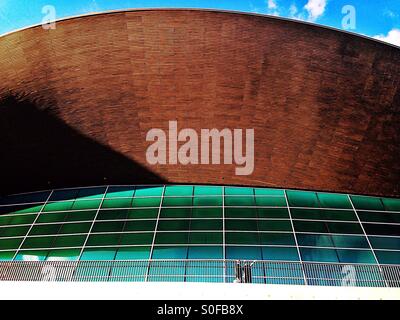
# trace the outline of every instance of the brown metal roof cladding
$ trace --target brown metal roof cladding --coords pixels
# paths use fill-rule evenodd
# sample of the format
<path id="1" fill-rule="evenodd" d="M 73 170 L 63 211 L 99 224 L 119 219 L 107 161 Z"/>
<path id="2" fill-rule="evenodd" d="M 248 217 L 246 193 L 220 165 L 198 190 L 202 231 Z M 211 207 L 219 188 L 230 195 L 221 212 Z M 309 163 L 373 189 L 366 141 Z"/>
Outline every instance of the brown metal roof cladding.
<path id="1" fill-rule="evenodd" d="M 161 9 L 122 11 L 84 16 L 58 21 L 55 30 L 45 30 L 39 26 L 29 28 L 0 37 L 0 112 L 1 182 L 0 193 L 29 191 L 51 187 L 64 187 L 102 184 L 175 183 L 248 185 L 392 196 L 400 196 L 400 50 L 396 47 L 348 33 L 304 23 L 258 15 L 208 10 Z M 235 176 L 236 165 L 149 165 L 146 160 L 146 133 L 153 128 L 167 129 L 170 120 L 176 120 L 180 129 L 255 129 L 255 171 L 249 176 Z"/>

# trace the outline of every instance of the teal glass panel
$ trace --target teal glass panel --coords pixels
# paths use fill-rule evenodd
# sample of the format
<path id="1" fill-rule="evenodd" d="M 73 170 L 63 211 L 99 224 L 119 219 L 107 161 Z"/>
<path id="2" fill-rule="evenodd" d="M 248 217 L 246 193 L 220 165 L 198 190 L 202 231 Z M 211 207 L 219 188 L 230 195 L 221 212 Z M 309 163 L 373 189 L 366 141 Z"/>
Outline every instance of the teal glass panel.
<path id="1" fill-rule="evenodd" d="M 340 262 L 339 259 L 337 252 L 335 249 L 328 249 L 306 248 L 300 248 L 299 247 L 302 258 L 303 261 L 316 262 L 332 262 L 336 263 Z"/>
<path id="2" fill-rule="evenodd" d="M 192 206 L 193 198 L 191 197 L 172 197 L 168 198 L 163 198 L 163 206 L 168 207 L 188 207 Z"/>
<path id="3" fill-rule="evenodd" d="M 10 216 L 0 217 L 0 226 L 14 225 L 31 224 L 35 219 L 37 215 L 35 214 L 26 214 L 28 215 L 24 215 Z"/>
<path id="4" fill-rule="evenodd" d="M 342 210 L 334 210 L 312 209 L 291 209 L 292 218 L 295 219 L 317 220 L 334 221 L 358 221 L 354 211 Z"/>
<path id="5" fill-rule="evenodd" d="M 119 248 L 116 255 L 115 260 L 148 260 L 150 257 L 150 253 L 151 247 L 147 246 L 136 246 L 138 247 Z"/>
<path id="6" fill-rule="evenodd" d="M 331 237 L 333 241 L 335 247 L 340 248 L 361 248 L 361 249 L 370 247 L 368 243 L 367 238 L 364 236 L 355 236 L 345 235 L 347 236 L 339 235 L 331 235 Z"/>
<path id="7" fill-rule="evenodd" d="M 286 200 L 284 197 L 262 197 L 260 196 L 255 198 L 256 204 L 257 206 L 268 207 L 287 207 Z"/>
<path id="8" fill-rule="evenodd" d="M 65 190 L 56 190 L 54 191 L 49 199 L 49 201 L 64 201 L 73 200 L 77 197 L 78 193 L 78 190 L 76 189 L 67 189 Z"/>
<path id="9" fill-rule="evenodd" d="M 61 222 L 65 221 L 68 215 L 68 212 L 60 212 L 56 213 L 41 213 L 38 218 L 36 222 L 37 223 L 46 223 Z"/>
<path id="10" fill-rule="evenodd" d="M 189 234 L 189 243 L 192 244 L 222 244 L 223 242 L 223 234 L 220 232 L 193 232 Z"/>
<path id="11" fill-rule="evenodd" d="M 85 235 L 75 235 L 71 236 L 59 236 L 55 237 L 55 240 L 52 246 L 54 248 L 60 248 L 75 247 L 79 247 L 83 246 L 87 236 Z"/>
<path id="12" fill-rule="evenodd" d="M 0 261 L 11 261 L 13 258 L 16 252 L 17 251 L 1 251 L 0 254 Z"/>
<path id="13" fill-rule="evenodd" d="M 351 199 L 356 209 L 373 210 L 383 211 L 384 209 L 383 204 L 380 198 L 361 196 L 351 196 Z"/>
<path id="14" fill-rule="evenodd" d="M 93 188 L 86 188 L 78 189 L 78 193 L 77 198 L 78 200 L 87 199 L 102 199 L 106 190 L 106 187 L 97 187 Z"/>
<path id="15" fill-rule="evenodd" d="M 200 219 L 196 220 L 191 220 L 190 227 L 191 230 L 221 230 L 222 232 L 223 226 L 223 221 L 220 219 L 214 219 L 210 220 L 206 219 Z"/>
<path id="16" fill-rule="evenodd" d="M 225 206 L 233 206 L 231 207 L 238 206 L 255 206 L 254 196 L 225 196 Z"/>
<path id="17" fill-rule="evenodd" d="M 361 221 L 366 222 L 379 222 L 396 223 L 400 223 L 400 213 L 380 212 L 379 212 L 358 211 L 358 215 Z"/>
<path id="18" fill-rule="evenodd" d="M 257 209 L 253 208 L 225 208 L 225 217 L 228 218 L 256 218 L 258 213 Z"/>
<path id="19" fill-rule="evenodd" d="M 222 194 L 222 187 L 216 186 L 195 186 L 194 189 L 194 194 L 195 196 L 200 195 L 221 196 Z"/>
<path id="20" fill-rule="evenodd" d="M 251 245 L 255 245 L 259 244 L 260 236 L 258 233 L 252 232 L 226 232 L 226 234 L 225 238 L 226 244 L 239 245 L 244 244 L 242 245 L 247 245 L 247 244 Z"/>
<path id="21" fill-rule="evenodd" d="M 374 249 L 389 249 L 400 250 L 400 238 L 394 237 L 378 237 L 370 236 L 369 238 L 371 245 Z"/>
<path id="22" fill-rule="evenodd" d="M 136 197 L 148 197 L 150 196 L 155 197 L 159 197 L 161 196 L 163 192 L 163 188 L 162 186 L 150 187 L 142 186 L 144 187 L 136 187 L 135 196 Z"/>
<path id="23" fill-rule="evenodd" d="M 267 245 L 295 245 L 295 239 L 293 234 L 291 233 L 260 233 L 259 236 L 260 240 L 260 244 Z"/>
<path id="24" fill-rule="evenodd" d="M 250 260 L 262 260 L 262 254 L 261 247 L 257 247 L 245 246 L 242 247 L 238 246 L 227 246 L 226 249 L 226 257 L 227 259 Z"/>
<path id="25" fill-rule="evenodd" d="M 123 231 L 125 222 L 121 221 L 111 221 L 109 222 L 95 222 L 93 226 L 92 233 L 105 232 L 121 232 Z"/>
<path id="26" fill-rule="evenodd" d="M 259 218 L 270 218 L 274 219 L 275 218 L 280 219 L 280 218 L 284 219 L 288 219 L 290 218 L 288 210 L 284 208 L 257 208 L 257 213 Z"/>
<path id="27" fill-rule="evenodd" d="M 243 231 L 257 231 L 258 229 L 257 224 L 257 220 L 236 220 L 226 219 L 225 225 L 225 229 L 227 230 L 231 230 L 236 231 L 234 230 Z"/>
<path id="28" fill-rule="evenodd" d="M 38 237 L 26 238 L 22 246 L 23 249 L 27 249 L 46 248 L 51 248 L 53 243 L 55 239 L 54 235 L 53 237 Z"/>
<path id="29" fill-rule="evenodd" d="M 351 263 L 370 264 L 376 264 L 376 261 L 373 254 L 371 250 L 345 250 L 337 249 L 337 252 L 339 257 L 339 261 L 342 263 Z"/>
<path id="30" fill-rule="evenodd" d="M 21 203 L 30 203 L 45 202 L 50 194 L 50 191 L 46 191 L 42 192 L 39 192 L 23 194 L 13 195 L 8 196 L 1 198 L 0 199 L 0 205 L 16 204 Z"/>
<path id="31" fill-rule="evenodd" d="M 72 210 L 81 210 L 92 209 L 98 209 L 101 203 L 101 199 L 97 199 L 99 200 L 85 200 L 75 201 L 72 207 Z"/>
<path id="32" fill-rule="evenodd" d="M 80 260 L 83 261 L 95 261 L 110 260 L 114 260 L 114 258 L 116 254 L 117 249 L 113 248 L 85 248 L 83 252 Z"/>
<path id="33" fill-rule="evenodd" d="M 223 212 L 222 208 L 193 208 L 192 211 L 192 217 L 195 218 L 222 218 L 223 214 Z"/>
<path id="34" fill-rule="evenodd" d="M 258 223 L 258 227 L 260 231 L 288 231 L 292 232 L 293 231 L 291 223 L 289 220 L 259 220 Z"/>
<path id="35" fill-rule="evenodd" d="M 84 233 L 88 233 L 92 224 L 91 222 L 86 222 L 88 223 L 73 223 L 63 224 L 61 228 L 60 229 L 59 234 L 67 234 Z"/>
<path id="36" fill-rule="evenodd" d="M 42 250 L 22 250 L 24 251 L 19 251 L 16 257 L 15 258 L 16 261 L 45 261 L 48 254 L 48 251 Z"/>
<path id="37" fill-rule="evenodd" d="M 126 209 L 116 209 L 112 210 L 100 210 L 97 216 L 97 221 L 114 220 L 123 220 L 127 219 L 128 213 L 129 211 Z"/>
<path id="38" fill-rule="evenodd" d="M 62 225 L 63 224 L 55 224 L 51 225 L 34 225 L 29 234 L 30 235 L 57 235 Z"/>
<path id="39" fill-rule="evenodd" d="M 393 264 L 400 265 L 400 251 L 384 251 L 376 250 L 375 253 L 380 264 Z"/>
<path id="40" fill-rule="evenodd" d="M 135 191 L 135 187 L 133 186 L 116 186 L 112 187 L 109 187 L 107 191 L 107 193 L 105 197 L 106 199 L 113 198 L 123 198 L 125 197 L 130 198 L 134 196 Z"/>
<path id="41" fill-rule="evenodd" d="M 214 206 L 222 206 L 223 204 L 222 197 L 214 196 L 208 196 L 210 197 L 204 196 L 200 196 L 202 197 L 194 197 L 193 200 L 193 205 L 196 206 L 202 206 L 206 207 L 207 206 L 211 207 Z"/>
<path id="42" fill-rule="evenodd" d="M 7 237 L 24 236 L 27 234 L 30 227 L 31 226 L 20 226 L 18 227 L 1 227 L 0 230 L 0 237 Z"/>
<path id="43" fill-rule="evenodd" d="M 132 204 L 132 198 L 122 198 L 118 199 L 105 199 L 102 204 L 102 208 L 117 208 L 115 209 L 122 208 L 130 208 Z"/>
<path id="44" fill-rule="evenodd" d="M 185 232 L 175 232 L 177 233 L 171 232 L 165 233 L 157 232 L 155 242 L 155 244 L 188 244 L 189 238 L 189 233 Z"/>
<path id="45" fill-rule="evenodd" d="M 161 231 L 168 231 L 185 230 L 189 230 L 190 228 L 190 220 L 160 220 L 158 224 L 158 230 Z"/>
<path id="46" fill-rule="evenodd" d="M 0 215 L 14 215 L 21 214 L 36 213 L 40 211 L 42 207 L 42 205 L 35 205 L 32 204 L 28 205 L 20 205 L 8 206 L 0 207 Z"/>
<path id="47" fill-rule="evenodd" d="M 43 210 L 43 212 L 51 212 L 66 211 L 71 209 L 74 203 L 74 201 L 63 201 L 59 202 L 51 202 L 46 204 Z"/>
<path id="48" fill-rule="evenodd" d="M 69 213 L 65 220 L 66 222 L 81 221 L 90 221 L 94 219 L 96 215 L 97 211 L 95 210 L 85 210 L 83 211 L 73 211 Z"/>
<path id="49" fill-rule="evenodd" d="M 232 187 L 225 187 L 225 195 L 236 195 L 249 196 L 253 196 L 254 194 L 253 188 Z"/>
<path id="50" fill-rule="evenodd" d="M 285 197 L 285 195 L 284 190 L 280 189 L 259 188 L 258 188 L 254 188 L 254 192 L 256 196 L 274 196 Z"/>
<path id="51" fill-rule="evenodd" d="M 188 259 L 218 259 L 223 259 L 223 250 L 222 246 L 190 246 L 188 249 Z"/>
<path id="52" fill-rule="evenodd" d="M 156 226 L 156 220 L 138 220 L 136 221 L 129 221 L 125 223 L 124 231 L 126 232 L 135 231 L 154 231 Z"/>
<path id="53" fill-rule="evenodd" d="M 386 210 L 391 211 L 399 211 L 400 213 L 400 199 L 388 198 L 381 198 L 381 199 Z"/>
<path id="54" fill-rule="evenodd" d="M 145 232 L 141 233 L 128 233 L 122 234 L 120 242 L 121 245 L 137 245 L 141 246 L 146 245 L 151 245 L 153 240 L 154 234 L 154 232 Z"/>
<path id="55" fill-rule="evenodd" d="M 367 235 L 381 235 L 396 236 L 400 237 L 400 225 L 379 224 L 363 223 L 363 226 Z"/>
<path id="56" fill-rule="evenodd" d="M 89 246 L 115 246 L 119 245 L 119 241 L 121 236 L 121 234 L 91 234 L 89 237 L 86 245 Z"/>
<path id="57" fill-rule="evenodd" d="M 132 207 L 138 207 L 136 208 L 145 207 L 159 207 L 161 202 L 161 198 L 154 197 L 152 198 L 139 198 L 135 197 L 132 201 Z"/>
<path id="58" fill-rule="evenodd" d="M 327 233 L 351 234 L 362 234 L 363 231 L 358 223 L 351 223 L 329 222 L 305 221 L 293 221 L 295 230 L 298 232 L 304 232 Z"/>
<path id="59" fill-rule="evenodd" d="M 312 234 L 297 234 L 297 239 L 299 246 L 305 246 L 324 247 L 334 247 L 334 244 L 330 235 Z"/>
<path id="60" fill-rule="evenodd" d="M 164 196 L 168 197 L 169 196 L 192 196 L 193 194 L 193 186 L 187 186 L 183 185 L 181 186 L 166 186 Z"/>
<path id="61" fill-rule="evenodd" d="M 179 247 L 155 247 L 154 246 L 152 259 L 185 259 L 187 258 L 187 254 L 188 248 L 185 246 L 181 246 Z"/>
<path id="62" fill-rule="evenodd" d="M 287 193 L 288 201 L 290 206 L 295 207 L 319 207 L 320 205 L 317 196 L 315 192 L 301 191 L 296 191 L 288 190 Z"/>
<path id="63" fill-rule="evenodd" d="M 23 240 L 23 238 L 12 238 L 10 239 L 0 239 L 0 250 L 5 250 L 18 249 Z"/>
<path id="64" fill-rule="evenodd" d="M 264 260 L 277 261 L 300 261 L 297 250 L 295 247 L 262 247 L 262 252 L 263 258 Z"/>
<path id="65" fill-rule="evenodd" d="M 160 214 L 160 218 L 190 218 L 191 216 L 191 208 L 162 208 Z"/>
<path id="66" fill-rule="evenodd" d="M 74 261 L 78 260 L 80 253 L 81 249 L 57 249 L 55 250 L 50 250 L 47 256 L 46 260 L 51 261 Z"/>
<path id="67" fill-rule="evenodd" d="M 130 219 L 155 219 L 158 217 L 159 209 L 160 208 L 154 208 L 150 209 L 132 209 L 128 211 L 128 214 L 127 218 Z"/>
<path id="68" fill-rule="evenodd" d="M 319 200 L 321 207 L 326 208 L 350 209 L 352 209 L 352 206 L 349 200 L 347 195 L 341 194 L 321 193 L 317 193 L 317 196 Z"/>

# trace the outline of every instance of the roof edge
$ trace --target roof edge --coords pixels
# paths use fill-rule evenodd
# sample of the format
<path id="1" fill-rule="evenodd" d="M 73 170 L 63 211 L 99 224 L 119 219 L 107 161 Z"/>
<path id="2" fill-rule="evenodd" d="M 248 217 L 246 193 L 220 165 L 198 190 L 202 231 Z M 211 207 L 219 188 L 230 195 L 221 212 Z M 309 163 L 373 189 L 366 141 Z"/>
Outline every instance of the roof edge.
<path id="1" fill-rule="evenodd" d="M 390 43 L 361 34 L 329 26 L 302 20 L 259 13 L 248 12 L 242 11 L 207 8 L 161 8 L 156 8 L 139 8 L 123 9 L 109 10 L 98 12 L 93 12 L 77 15 L 69 16 L 54 20 L 54 22 L 62 22 L 70 20 L 94 16 L 113 14 L 119 14 L 127 12 L 156 11 L 197 11 L 221 13 L 234 14 L 240 15 L 261 17 L 266 18 L 306 25 L 317 28 L 319 28 L 357 37 L 397 49 L 400 49 L 400 46 L 395 45 Z M 17 29 L 0 35 L 0 39 L 13 34 L 26 30 L 41 27 L 42 23 L 39 23 Z"/>

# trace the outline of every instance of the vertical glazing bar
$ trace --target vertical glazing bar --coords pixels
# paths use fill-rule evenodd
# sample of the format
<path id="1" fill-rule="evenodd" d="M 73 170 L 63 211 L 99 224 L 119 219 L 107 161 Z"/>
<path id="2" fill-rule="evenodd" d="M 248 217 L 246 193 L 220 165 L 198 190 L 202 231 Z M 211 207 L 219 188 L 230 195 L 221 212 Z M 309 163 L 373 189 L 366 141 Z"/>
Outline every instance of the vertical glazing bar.
<path id="1" fill-rule="evenodd" d="M 105 198 L 109 188 L 107 185 L 106 190 L 105 190 L 98 208 L 94 217 L 90 228 L 88 232 L 85 240 L 80 252 L 78 259 L 78 261 L 81 259 L 82 255 L 89 238 L 91 234 L 91 232 L 97 219 L 97 217 L 103 204 Z"/>
<path id="2" fill-rule="evenodd" d="M 305 285 L 309 285 L 308 284 L 306 276 L 304 269 L 302 258 L 299 247 L 297 239 L 296 231 L 295 230 L 292 217 L 290 208 L 287 195 L 286 189 L 285 188 L 284 193 L 285 199 L 287 207 L 291 225 L 295 241 L 295 243 L 298 254 L 299 257 L 304 279 Z"/>
<path id="3" fill-rule="evenodd" d="M 363 232 L 364 236 L 365 236 L 368 243 L 370 249 L 373 255 L 377 265 L 379 268 L 381 274 L 385 283 L 386 287 L 388 287 L 389 286 L 385 278 L 383 271 L 372 246 L 368 236 L 360 219 L 358 215 L 357 211 L 349 194 L 347 196 L 354 212 L 359 223 Z"/>
<path id="4" fill-rule="evenodd" d="M 163 184 L 162 196 L 161 194 L 161 199 L 158 211 L 156 223 L 153 236 L 152 243 L 150 250 L 149 260 L 146 272 L 145 281 L 146 283 L 148 280 L 149 273 L 150 271 L 150 267 L 152 263 L 153 252 L 154 250 L 154 246 L 156 238 L 157 231 L 161 212 L 164 199 L 166 186 L 164 185 Z"/>

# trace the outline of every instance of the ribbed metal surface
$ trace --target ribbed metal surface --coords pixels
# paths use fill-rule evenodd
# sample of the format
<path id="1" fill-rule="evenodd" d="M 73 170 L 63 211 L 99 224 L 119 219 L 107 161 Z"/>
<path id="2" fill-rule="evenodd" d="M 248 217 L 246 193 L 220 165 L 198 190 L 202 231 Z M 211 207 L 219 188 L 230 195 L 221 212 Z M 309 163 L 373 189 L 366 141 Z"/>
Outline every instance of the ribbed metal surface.
<path id="1" fill-rule="evenodd" d="M 270 284 L 334 286 L 381 287 L 400 287 L 400 265 L 386 265 L 382 266 L 354 264 L 330 264 L 290 262 L 262 261 L 212 260 L 139 260 L 135 261 L 17 261 L 0 263 L 0 281 L 90 281 L 143 282 L 147 281 L 156 282 L 220 282 L 233 283 L 238 282 L 247 283 Z"/>

